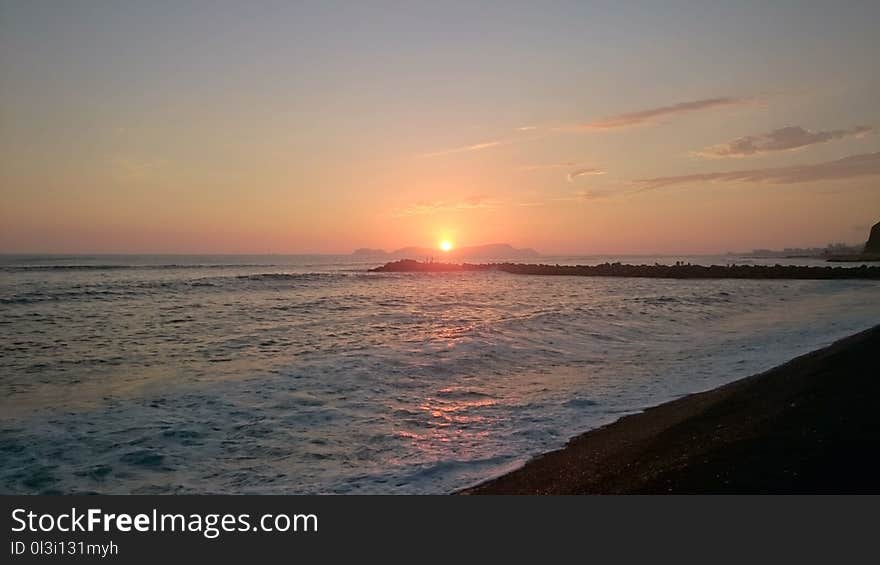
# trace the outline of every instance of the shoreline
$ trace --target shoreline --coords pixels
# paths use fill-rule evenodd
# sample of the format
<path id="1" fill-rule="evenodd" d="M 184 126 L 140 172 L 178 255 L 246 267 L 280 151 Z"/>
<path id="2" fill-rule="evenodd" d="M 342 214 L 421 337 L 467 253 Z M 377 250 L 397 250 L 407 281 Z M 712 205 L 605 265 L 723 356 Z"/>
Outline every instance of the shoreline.
<path id="1" fill-rule="evenodd" d="M 605 263 L 597 265 L 560 265 L 507 263 L 487 263 L 479 264 L 461 263 L 425 262 L 406 259 L 387 263 L 369 270 L 369 272 L 396 273 L 502 272 L 519 275 L 658 278 L 673 279 L 749 279 L 768 280 L 772 279 L 811 280 L 854 280 L 859 279 L 880 280 L 880 266 L 861 265 L 856 267 L 776 265 L 694 265 L 687 263 L 678 263 L 674 265 L 637 265 L 617 263 Z"/>
<path id="2" fill-rule="evenodd" d="M 465 489 L 455 494 L 611 494 L 880 493 L 880 413 L 877 409 L 880 396 L 880 324 L 766 371 L 709 390 L 666 402 L 573 437 L 563 448 L 536 456 L 520 468 Z"/>

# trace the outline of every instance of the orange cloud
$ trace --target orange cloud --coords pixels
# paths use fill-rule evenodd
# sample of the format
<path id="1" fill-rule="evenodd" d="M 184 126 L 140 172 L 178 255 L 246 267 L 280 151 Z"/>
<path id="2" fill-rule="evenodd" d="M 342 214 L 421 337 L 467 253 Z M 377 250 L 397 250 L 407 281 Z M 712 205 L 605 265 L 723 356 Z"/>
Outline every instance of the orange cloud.
<path id="1" fill-rule="evenodd" d="M 642 185 L 642 190 L 651 190 L 676 185 L 698 182 L 751 182 L 775 184 L 788 184 L 830 180 L 843 180 L 858 177 L 880 175 L 880 152 L 848 156 L 844 158 L 814 164 L 732 171 L 715 172 L 675 176 L 660 177 L 636 180 L 635 183 Z"/>
<path id="2" fill-rule="evenodd" d="M 584 176 L 602 175 L 605 174 L 605 171 L 595 168 L 581 168 L 570 172 L 567 176 L 567 181 L 572 182 L 578 178 Z"/>
<path id="3" fill-rule="evenodd" d="M 691 101 L 610 116 L 571 128 L 577 130 L 610 130 L 654 123 L 663 118 L 678 115 L 713 109 L 744 105 L 754 103 L 758 100 L 754 98 L 722 97 Z"/>
<path id="4" fill-rule="evenodd" d="M 427 215 L 441 212 L 485 209 L 491 209 L 496 208 L 502 205 L 501 201 L 487 198 L 482 195 L 476 195 L 457 201 L 446 201 L 418 202 L 395 211 L 395 216 L 406 216 Z"/>
<path id="5" fill-rule="evenodd" d="M 434 157 L 465 152 L 478 151 L 510 143 L 513 141 L 507 140 L 494 140 L 485 142 L 442 150 L 427 153 L 420 155 L 423 157 Z"/>
<path id="6" fill-rule="evenodd" d="M 790 126 L 777 129 L 763 135 L 740 137 L 729 142 L 708 147 L 697 153 L 699 156 L 712 158 L 727 157 L 741 157 L 770 152 L 793 150 L 820 143 L 852 137 L 861 137 L 872 131 L 871 127 L 861 126 L 850 129 L 823 131 L 810 131 L 798 126 Z"/>

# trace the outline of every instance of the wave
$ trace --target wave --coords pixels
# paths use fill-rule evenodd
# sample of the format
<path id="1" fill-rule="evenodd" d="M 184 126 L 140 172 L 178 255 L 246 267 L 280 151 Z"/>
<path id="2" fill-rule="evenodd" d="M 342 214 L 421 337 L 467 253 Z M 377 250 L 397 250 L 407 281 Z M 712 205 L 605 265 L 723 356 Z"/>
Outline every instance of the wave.
<path id="1" fill-rule="evenodd" d="M 327 280 L 344 278 L 346 275 L 339 273 L 260 273 L 256 274 L 241 275 L 233 277 L 237 280 L 262 281 L 306 281 Z"/>
<path id="2" fill-rule="evenodd" d="M 186 276 L 176 277 L 171 280 L 140 280 L 126 281 L 120 279 L 97 283 L 87 283 L 64 286 L 60 288 L 54 285 L 44 289 L 29 289 L 0 296 L 0 305 L 23 305 L 48 301 L 101 300 L 141 296 L 159 291 L 174 292 L 205 292 L 220 288 L 232 289 L 277 284 L 294 284 L 301 285 L 334 283 L 346 280 L 366 280 L 373 281 L 378 279 L 393 278 L 388 275 L 375 274 L 362 271 L 354 272 L 260 273 L 239 275 L 231 274 L 210 275 L 196 278 Z M 76 266 L 70 270 L 81 270 L 98 271 L 106 267 L 88 266 Z M 32 270 L 64 270 L 66 267 L 27 267 Z M 117 266 L 113 269 L 137 269 L 146 267 L 124 266 Z M 175 268 L 169 266 L 159 268 Z"/>
<path id="3" fill-rule="evenodd" d="M 341 280 L 361 279 L 366 280 L 391 279 L 396 277 L 393 275 L 368 272 L 362 269 L 360 270 L 350 270 L 326 272 L 274 273 L 256 273 L 244 275 L 238 275 L 232 278 L 239 280 L 262 281 L 290 281 L 295 280 L 308 281 Z"/>
<path id="4" fill-rule="evenodd" d="M 229 264 L 170 264 L 148 265 L 128 265 L 108 264 L 86 265 L 10 265 L 0 266 L 0 271 L 24 272 L 33 271 L 95 271 L 118 270 L 183 270 L 206 269 L 245 268 L 262 268 L 279 267 L 283 265 L 271 264 L 243 264 L 231 263 Z"/>

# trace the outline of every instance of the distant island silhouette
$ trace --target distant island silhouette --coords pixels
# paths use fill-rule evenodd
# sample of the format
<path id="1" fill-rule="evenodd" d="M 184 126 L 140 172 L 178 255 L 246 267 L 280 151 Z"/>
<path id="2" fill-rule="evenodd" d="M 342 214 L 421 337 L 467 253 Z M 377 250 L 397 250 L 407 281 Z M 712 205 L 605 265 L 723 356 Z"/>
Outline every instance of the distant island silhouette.
<path id="1" fill-rule="evenodd" d="M 402 248 L 389 252 L 382 249 L 362 248 L 355 250 L 351 255 L 367 258 L 392 258 L 425 259 L 431 258 L 438 259 L 452 259 L 463 260 L 479 258 L 486 259 L 502 260 L 512 258 L 525 258 L 542 256 L 535 250 L 530 248 L 516 248 L 506 243 L 497 243 L 484 245 L 459 247 L 446 252 L 433 248 L 412 246 Z"/>

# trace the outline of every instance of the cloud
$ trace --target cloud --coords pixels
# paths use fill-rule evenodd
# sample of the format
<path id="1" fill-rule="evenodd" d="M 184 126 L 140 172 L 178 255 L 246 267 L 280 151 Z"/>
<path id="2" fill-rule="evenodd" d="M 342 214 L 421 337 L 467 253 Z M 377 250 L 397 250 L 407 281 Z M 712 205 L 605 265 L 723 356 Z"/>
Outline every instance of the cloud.
<path id="1" fill-rule="evenodd" d="M 520 170 L 528 172 L 533 171 L 561 169 L 562 168 L 570 169 L 576 167 L 576 169 L 567 173 L 565 178 L 570 182 L 574 182 L 578 177 L 597 175 L 604 175 L 605 171 L 597 168 L 588 166 L 582 163 L 572 161 L 566 162 L 528 165 L 520 167 Z"/>
<path id="2" fill-rule="evenodd" d="M 482 195 L 476 195 L 457 201 L 425 201 L 417 202 L 395 211 L 395 216 L 408 216 L 427 215 L 442 212 L 473 210 L 486 210 L 496 208 L 503 204 L 501 201 L 488 198 Z"/>
<path id="3" fill-rule="evenodd" d="M 578 178 L 584 176 L 602 175 L 605 174 L 605 171 L 595 168 L 582 168 L 569 172 L 567 176 L 567 181 L 572 182 Z"/>
<path id="4" fill-rule="evenodd" d="M 419 155 L 424 158 L 436 157 L 459 153 L 478 151 L 538 139 L 548 134 L 542 132 L 534 133 L 540 129 L 536 126 L 522 126 L 514 129 L 514 134 L 510 136 L 478 143 L 440 150 Z"/>
<path id="5" fill-rule="evenodd" d="M 592 190 L 582 190 L 574 191 L 563 197 L 557 198 L 556 201 L 563 202 L 583 202 L 603 197 L 607 195 L 607 191 L 598 191 L 594 189 Z"/>
<path id="6" fill-rule="evenodd" d="M 747 170 L 716 172 L 642 179 L 633 181 L 642 186 L 641 190 L 651 190 L 676 185 L 698 182 L 750 182 L 774 184 L 788 184 L 830 180 L 843 180 L 865 176 L 880 175 L 880 152 L 848 156 L 840 159 L 812 164 Z"/>
<path id="7" fill-rule="evenodd" d="M 528 172 L 531 171 L 546 170 L 564 168 L 569 168 L 579 166 L 579 163 L 572 161 L 568 162 L 551 163 L 539 164 L 525 165 L 521 167 L 520 166 L 520 170 Z"/>
<path id="8" fill-rule="evenodd" d="M 434 157 L 466 152 L 477 151 L 499 146 L 511 143 L 513 141 L 507 140 L 493 140 L 474 144 L 446 149 L 422 154 L 421 157 Z"/>
<path id="9" fill-rule="evenodd" d="M 712 158 L 749 156 L 769 152 L 793 150 L 815 144 L 852 137 L 861 137 L 872 131 L 871 127 L 861 126 L 850 129 L 823 131 L 810 131 L 798 126 L 791 126 L 780 128 L 759 136 L 747 136 L 738 138 L 729 142 L 708 147 L 697 153 L 699 156 Z"/>
<path id="10" fill-rule="evenodd" d="M 610 116 L 584 124 L 573 127 L 578 130 L 609 130 L 654 123 L 663 118 L 683 114 L 706 110 L 749 104 L 756 102 L 755 98 L 722 97 L 677 103 L 676 104 Z"/>
<path id="11" fill-rule="evenodd" d="M 548 163 L 536 165 L 528 165 L 519 168 L 522 171 L 543 171 L 557 169 L 571 169 L 573 166 L 578 168 L 566 174 L 565 179 L 569 182 L 573 182 L 581 177 L 596 175 L 604 175 L 605 171 L 574 161 L 568 161 L 564 163 Z"/>
<path id="12" fill-rule="evenodd" d="M 595 175 L 604 173 L 598 169 L 592 168 L 586 162 L 572 161 L 566 161 L 562 162 L 541 163 L 525 165 L 519 167 L 519 170 L 526 172 L 558 169 L 563 168 L 567 169 L 576 168 L 580 168 L 586 173 L 595 171 Z"/>
<path id="13" fill-rule="evenodd" d="M 643 188 L 635 185 L 629 181 L 621 181 L 611 180 L 584 187 L 578 186 L 577 190 L 570 190 L 561 195 L 549 198 L 548 202 L 571 202 L 584 203 L 588 201 L 595 201 L 629 196 L 641 192 Z"/>
<path id="14" fill-rule="evenodd" d="M 588 201 L 592 201 L 611 197 L 624 195 L 615 190 L 607 188 L 599 189 L 586 189 L 569 192 L 564 195 L 555 197 L 548 199 L 547 203 L 573 202 L 578 203 L 584 203 Z"/>
<path id="15" fill-rule="evenodd" d="M 515 136 L 495 139 L 478 143 L 449 148 L 421 154 L 420 157 L 427 158 L 477 151 L 543 138 L 554 133 L 569 131 L 602 131 L 652 123 L 666 117 L 705 110 L 750 104 L 758 102 L 758 98 L 732 97 L 720 97 L 686 102 L 606 117 L 589 123 L 570 126 L 548 127 L 529 125 L 519 126 L 513 129 Z"/>

